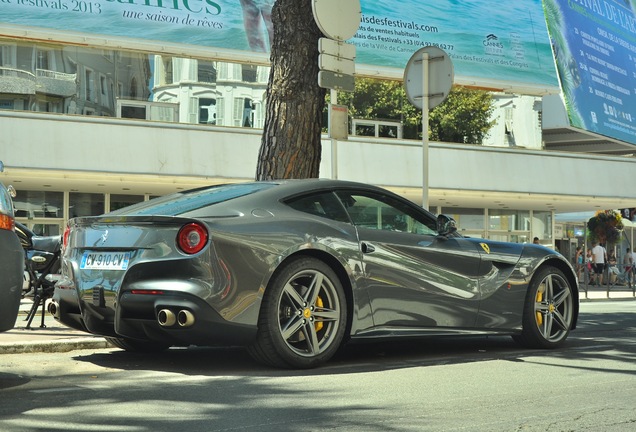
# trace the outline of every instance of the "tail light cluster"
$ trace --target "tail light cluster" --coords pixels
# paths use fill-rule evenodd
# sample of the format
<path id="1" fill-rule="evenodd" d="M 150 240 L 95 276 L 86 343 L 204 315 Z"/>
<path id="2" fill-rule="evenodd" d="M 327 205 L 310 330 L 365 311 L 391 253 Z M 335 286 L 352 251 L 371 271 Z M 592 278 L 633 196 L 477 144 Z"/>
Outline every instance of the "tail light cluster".
<path id="1" fill-rule="evenodd" d="M 183 226 L 179 231 L 177 237 L 177 244 L 180 250 L 187 254 L 195 254 L 201 251 L 207 243 L 208 239 L 208 232 L 206 227 L 200 223 L 190 223 Z"/>
<path id="2" fill-rule="evenodd" d="M 70 226 L 71 225 L 67 224 L 64 230 L 62 237 L 62 253 L 65 250 L 68 244 L 70 232 Z"/>
<path id="3" fill-rule="evenodd" d="M 7 230 L 15 230 L 15 223 L 14 218 L 8 215 L 2 214 L 0 212 L 0 229 Z"/>

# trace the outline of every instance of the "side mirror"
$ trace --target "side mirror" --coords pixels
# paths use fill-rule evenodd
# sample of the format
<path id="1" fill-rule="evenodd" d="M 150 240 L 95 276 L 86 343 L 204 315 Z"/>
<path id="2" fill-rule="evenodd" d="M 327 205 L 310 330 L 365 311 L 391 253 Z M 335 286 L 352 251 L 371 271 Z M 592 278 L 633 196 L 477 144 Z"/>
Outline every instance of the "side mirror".
<path id="1" fill-rule="evenodd" d="M 451 235 L 457 231 L 457 224 L 455 220 L 451 217 L 443 214 L 440 214 L 437 218 L 437 231 L 440 236 L 446 236 Z"/>
<path id="2" fill-rule="evenodd" d="M 16 189 L 12 186 L 14 185 L 9 185 L 7 188 L 7 190 L 12 198 L 15 198 L 17 195 Z"/>

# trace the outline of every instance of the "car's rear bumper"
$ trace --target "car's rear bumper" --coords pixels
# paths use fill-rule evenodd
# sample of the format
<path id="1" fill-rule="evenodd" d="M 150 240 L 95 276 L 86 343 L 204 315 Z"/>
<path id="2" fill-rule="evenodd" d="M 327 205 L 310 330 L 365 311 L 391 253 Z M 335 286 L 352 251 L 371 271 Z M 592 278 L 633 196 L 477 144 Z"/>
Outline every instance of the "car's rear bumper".
<path id="1" fill-rule="evenodd" d="M 135 294 L 129 291 L 121 293 L 114 309 L 100 305 L 98 301 L 91 303 L 79 301 L 74 291 L 57 288 L 54 296 L 59 312 L 56 317 L 62 323 L 73 328 L 108 337 L 118 337 L 165 343 L 174 346 L 187 346 L 191 345 L 210 346 L 247 345 L 255 338 L 257 327 L 233 323 L 224 319 L 208 304 L 198 297 L 186 293 L 165 291 L 157 294 Z M 160 322 L 159 315 L 161 311 L 174 314 L 175 318 L 181 311 L 192 320 L 186 324 Z M 99 295 L 95 295 L 95 299 L 99 299 Z"/>

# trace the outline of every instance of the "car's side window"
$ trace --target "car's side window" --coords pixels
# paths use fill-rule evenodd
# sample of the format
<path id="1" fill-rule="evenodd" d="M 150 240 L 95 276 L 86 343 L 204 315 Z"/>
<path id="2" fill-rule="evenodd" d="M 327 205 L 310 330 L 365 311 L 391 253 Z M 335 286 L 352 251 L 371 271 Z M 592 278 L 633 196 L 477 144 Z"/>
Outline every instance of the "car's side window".
<path id="1" fill-rule="evenodd" d="M 411 209 L 399 202 L 388 199 L 384 197 L 361 194 L 342 192 L 337 192 L 338 196 L 344 203 L 347 210 L 354 225 L 370 229 L 376 229 L 380 230 L 428 235 L 436 235 L 435 224 L 433 220 L 428 220 L 422 216 L 414 213 Z"/>
<path id="2" fill-rule="evenodd" d="M 337 198 L 332 192 L 324 192 L 295 198 L 293 198 L 285 203 L 296 210 L 318 216 L 341 222 L 351 223 L 351 222 L 346 212 Z"/>

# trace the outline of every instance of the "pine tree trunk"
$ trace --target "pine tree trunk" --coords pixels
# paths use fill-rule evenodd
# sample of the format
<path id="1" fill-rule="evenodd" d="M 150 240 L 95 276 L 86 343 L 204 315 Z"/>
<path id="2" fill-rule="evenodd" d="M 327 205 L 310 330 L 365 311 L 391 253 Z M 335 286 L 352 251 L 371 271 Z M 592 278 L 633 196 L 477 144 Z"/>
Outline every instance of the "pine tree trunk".
<path id="1" fill-rule="evenodd" d="M 255 180 L 262 180 L 318 177 L 321 157 L 321 124 L 326 91 L 318 86 L 317 80 L 318 70 L 318 40 L 322 35 L 313 18 L 311 0 L 277 0 L 272 10 L 272 21 L 274 28 L 274 35 L 271 48 L 271 68 L 266 99 L 266 114 Z"/>

